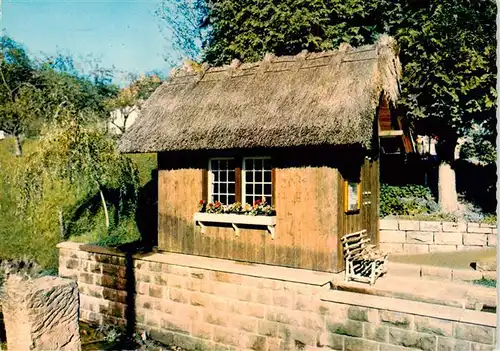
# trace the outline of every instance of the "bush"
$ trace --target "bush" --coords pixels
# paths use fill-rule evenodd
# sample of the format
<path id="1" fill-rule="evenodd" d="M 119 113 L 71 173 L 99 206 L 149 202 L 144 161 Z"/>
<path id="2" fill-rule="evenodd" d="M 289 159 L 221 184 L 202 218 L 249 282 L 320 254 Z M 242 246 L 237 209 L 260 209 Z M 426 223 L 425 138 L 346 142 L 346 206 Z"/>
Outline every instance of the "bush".
<path id="1" fill-rule="evenodd" d="M 383 184 L 380 190 L 380 216 L 385 217 L 391 215 L 409 215 L 411 216 L 423 214 L 427 214 L 439 211 L 439 207 L 434 198 L 429 188 L 421 185 L 391 186 Z"/>

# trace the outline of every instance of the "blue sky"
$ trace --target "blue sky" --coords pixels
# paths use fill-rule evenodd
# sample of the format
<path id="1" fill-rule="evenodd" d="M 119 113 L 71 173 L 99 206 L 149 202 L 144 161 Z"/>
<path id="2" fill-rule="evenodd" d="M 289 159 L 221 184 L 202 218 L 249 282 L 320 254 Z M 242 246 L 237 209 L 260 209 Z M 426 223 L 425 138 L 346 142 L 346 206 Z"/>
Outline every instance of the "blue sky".
<path id="1" fill-rule="evenodd" d="M 155 69 L 167 74 L 171 68 L 164 60 L 164 56 L 169 50 L 168 45 L 159 28 L 159 20 L 153 15 L 161 0 L 0 0 L 2 4 L 2 27 L 5 33 L 15 40 L 24 44 L 34 56 L 41 53 L 54 54 L 59 51 L 70 53 L 77 59 L 91 55 L 101 61 L 102 66 L 109 68 L 114 65 L 118 70 L 139 73 Z"/>

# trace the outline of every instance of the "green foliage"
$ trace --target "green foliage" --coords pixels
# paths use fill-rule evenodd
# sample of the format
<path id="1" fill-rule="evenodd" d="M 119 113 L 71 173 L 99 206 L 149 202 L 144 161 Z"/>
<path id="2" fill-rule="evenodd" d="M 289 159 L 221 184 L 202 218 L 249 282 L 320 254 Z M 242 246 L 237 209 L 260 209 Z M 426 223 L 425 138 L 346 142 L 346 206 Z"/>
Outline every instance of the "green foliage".
<path id="1" fill-rule="evenodd" d="M 497 281 L 498 280 L 481 278 L 480 280 L 474 280 L 473 283 L 477 285 L 485 286 L 487 287 L 496 288 L 497 284 Z"/>
<path id="2" fill-rule="evenodd" d="M 66 235 L 70 240 L 85 243 L 95 243 L 107 240 L 110 244 L 114 239 L 116 245 L 131 242 L 141 238 L 141 233 L 137 225 L 134 211 L 129 211 L 119 216 L 117 199 L 118 189 L 111 189 L 105 194 L 109 195 L 106 199 L 111 213 L 110 218 L 110 227 L 108 231 L 103 220 L 104 216 L 99 197 L 93 190 L 74 186 L 64 181 L 47 181 L 48 186 L 44 188 L 42 200 L 35 205 L 29 207 L 24 211 L 17 211 L 17 206 L 20 199 L 16 177 L 24 168 L 24 163 L 40 146 L 40 141 L 30 140 L 25 141 L 26 158 L 16 158 L 12 153 L 14 146 L 14 141 L 10 138 L 0 141 L 0 209 L 2 220 L 0 224 L 0 260 L 25 258 L 34 260 L 47 269 L 54 271 L 58 264 L 58 251 L 56 247 L 57 243 L 65 239 L 60 237 L 58 218 L 59 207 L 64 209 L 64 220 Z M 152 171 L 157 167 L 156 155 L 142 155 L 138 154 L 131 157 L 139 172 L 140 187 L 150 182 Z"/>
<path id="3" fill-rule="evenodd" d="M 418 185 L 409 185 L 400 187 L 396 186 L 381 185 L 380 192 L 380 216 L 383 217 L 391 215 L 412 215 L 410 216 L 425 214 L 429 214 L 433 212 L 437 212 L 438 207 L 429 188 Z"/>
<path id="4" fill-rule="evenodd" d="M 282 55 L 297 54 L 302 50 L 317 51 L 333 49 L 343 42 L 356 46 L 373 43 L 380 34 L 386 33 L 395 37 L 400 45 L 400 53 L 403 69 L 401 105 L 405 108 L 405 116 L 412 121 L 424 119 L 427 132 L 439 135 L 441 147 L 438 151 L 442 159 L 452 161 L 457 136 L 464 135 L 473 123 L 484 124 L 486 130 L 491 131 L 487 138 L 493 146 L 496 138 L 496 36 L 496 3 L 490 0 L 430 0 L 420 1 L 408 0 L 396 2 L 389 0 L 350 0 L 346 1 L 326 0 L 303 1 L 299 0 L 288 0 L 277 2 L 270 0 L 222 0 L 209 3 L 205 24 L 211 29 L 205 43 L 204 60 L 215 65 L 226 64 L 235 58 L 245 61 L 261 60 L 266 52 Z M 204 13 L 201 5 L 199 14 Z"/>
<path id="5" fill-rule="evenodd" d="M 342 1 L 330 0 L 301 1 L 293 0 L 287 0 L 277 3 L 271 0 L 251 1 L 253 0 L 233 1 L 226 0 L 213 2 L 208 11 L 206 23 L 210 24 L 210 34 L 205 45 L 204 60 L 217 65 L 228 63 L 235 58 L 245 61 L 255 61 L 261 59 L 267 51 L 279 55 L 296 54 L 305 49 L 312 51 L 321 51 L 335 48 L 343 42 L 347 42 L 354 46 L 373 42 L 377 34 L 383 32 L 382 9 L 379 5 L 381 1 L 371 0 L 367 1 L 355 0 Z"/>

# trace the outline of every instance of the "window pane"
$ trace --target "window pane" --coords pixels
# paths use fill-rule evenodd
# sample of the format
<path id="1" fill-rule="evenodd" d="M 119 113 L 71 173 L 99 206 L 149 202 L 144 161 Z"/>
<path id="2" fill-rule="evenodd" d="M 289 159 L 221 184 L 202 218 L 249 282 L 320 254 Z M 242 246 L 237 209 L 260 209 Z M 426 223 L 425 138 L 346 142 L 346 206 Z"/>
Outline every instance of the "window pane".
<path id="1" fill-rule="evenodd" d="M 264 181 L 267 182 L 271 182 L 271 171 L 265 171 L 264 174 Z"/>
<path id="2" fill-rule="evenodd" d="M 228 186 L 228 193 L 233 194 L 235 193 L 235 183 L 229 183 Z"/>
<path id="3" fill-rule="evenodd" d="M 262 195 L 262 191 L 263 189 L 262 184 L 255 184 L 255 192 L 254 194 L 258 196 Z"/>
<path id="4" fill-rule="evenodd" d="M 251 205 L 253 205 L 253 203 L 254 201 L 252 196 L 246 196 L 246 198 L 245 202 Z"/>
<path id="5" fill-rule="evenodd" d="M 246 195 L 253 195 L 253 185 L 251 184 L 246 184 L 246 189 L 245 187 Z"/>
<path id="6" fill-rule="evenodd" d="M 225 182 L 227 179 L 227 175 L 226 171 L 221 171 L 220 176 L 220 180 L 221 182 Z"/>
<path id="7" fill-rule="evenodd" d="M 272 192 L 272 188 L 271 184 L 265 184 L 264 187 L 264 194 L 268 196 L 270 196 Z"/>
<path id="8" fill-rule="evenodd" d="M 213 176 L 213 180 L 216 182 L 219 181 L 219 176 L 218 171 L 214 171 L 212 172 Z"/>
<path id="9" fill-rule="evenodd" d="M 252 170 L 246 170 L 245 175 L 246 180 L 245 178 L 245 180 L 248 182 L 253 182 L 253 174 Z"/>
<path id="10" fill-rule="evenodd" d="M 233 195 L 229 195 L 228 198 L 228 203 L 226 204 L 231 204 L 235 203 L 235 196 Z"/>
<path id="11" fill-rule="evenodd" d="M 254 162 L 255 164 L 254 168 L 258 170 L 261 170 L 262 168 L 262 159 L 255 159 Z"/>
<path id="12" fill-rule="evenodd" d="M 216 160 L 211 160 L 211 169 L 213 170 L 217 170 L 219 169 L 218 165 L 218 161 Z"/>
<path id="13" fill-rule="evenodd" d="M 220 193 L 222 194 L 227 193 L 227 184 L 225 183 L 221 183 L 220 186 Z"/>
<path id="14" fill-rule="evenodd" d="M 255 182 L 262 182 L 262 171 L 256 171 L 255 176 Z"/>
<path id="15" fill-rule="evenodd" d="M 218 183 L 214 183 L 213 186 L 213 191 L 211 191 L 215 194 L 218 194 L 219 192 L 219 185 Z"/>
<path id="16" fill-rule="evenodd" d="M 229 170 L 228 175 L 228 181 L 233 182 L 235 181 L 235 171 L 233 170 Z"/>
<path id="17" fill-rule="evenodd" d="M 264 159 L 262 160 L 263 164 L 263 168 L 267 170 L 270 170 L 271 168 L 271 164 L 270 159 Z"/>

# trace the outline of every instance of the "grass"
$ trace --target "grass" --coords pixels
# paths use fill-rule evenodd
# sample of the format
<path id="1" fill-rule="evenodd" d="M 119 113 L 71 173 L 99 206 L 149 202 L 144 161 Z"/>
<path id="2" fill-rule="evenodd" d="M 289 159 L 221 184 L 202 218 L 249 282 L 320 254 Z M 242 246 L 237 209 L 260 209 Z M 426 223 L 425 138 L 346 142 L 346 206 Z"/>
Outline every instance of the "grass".
<path id="1" fill-rule="evenodd" d="M 103 210 L 97 195 L 84 190 L 77 193 L 68 184 L 60 183 L 55 184 L 44 192 L 44 201 L 31 212 L 25 213 L 17 211 L 18 193 L 15 182 L 16 172 L 26 157 L 14 157 L 14 141 L 10 138 L 0 140 L 0 210 L 2 214 L 0 222 L 0 260 L 9 259 L 33 259 L 44 268 L 53 271 L 57 269 L 58 259 L 57 243 L 68 239 L 61 238 L 58 217 L 59 206 L 63 208 L 66 236 L 72 241 L 110 245 L 116 245 L 133 241 L 140 238 L 141 234 L 136 222 L 135 213 L 131 213 L 125 218 L 115 221 L 113 204 L 108 202 L 112 229 L 108 232 L 105 227 Z M 131 156 L 138 168 L 141 188 L 146 186 L 151 179 L 152 171 L 157 168 L 156 154 L 142 154 Z M 37 144 L 36 140 L 25 140 L 23 144 L 23 151 L 26 156 L 35 149 Z"/>

